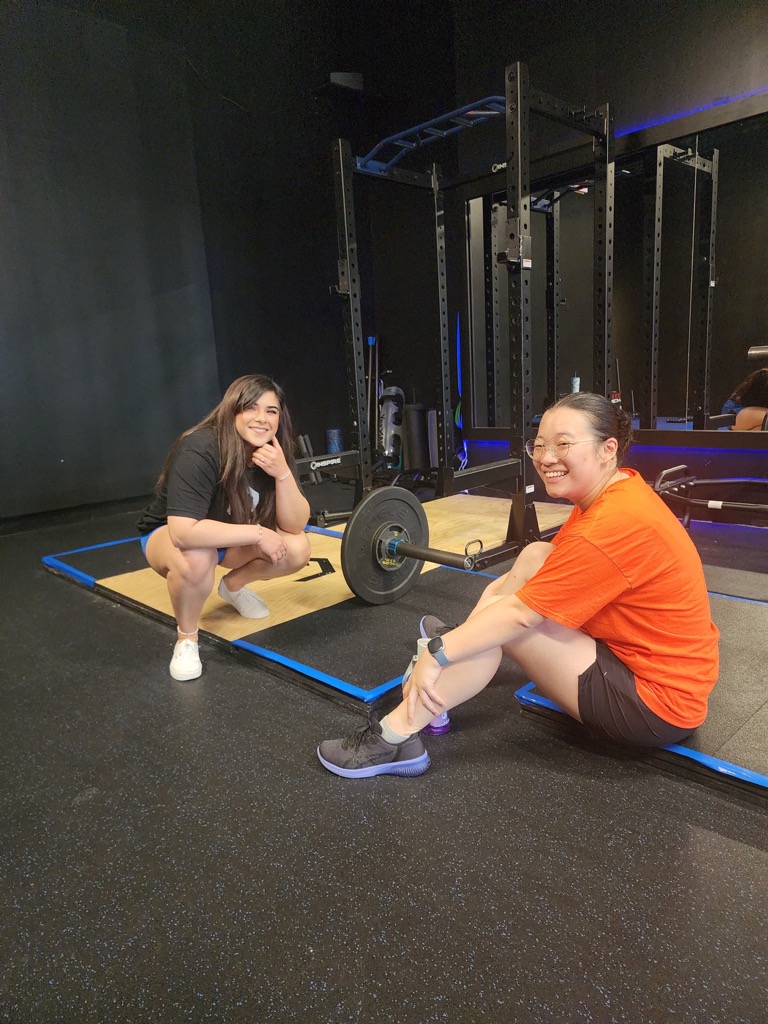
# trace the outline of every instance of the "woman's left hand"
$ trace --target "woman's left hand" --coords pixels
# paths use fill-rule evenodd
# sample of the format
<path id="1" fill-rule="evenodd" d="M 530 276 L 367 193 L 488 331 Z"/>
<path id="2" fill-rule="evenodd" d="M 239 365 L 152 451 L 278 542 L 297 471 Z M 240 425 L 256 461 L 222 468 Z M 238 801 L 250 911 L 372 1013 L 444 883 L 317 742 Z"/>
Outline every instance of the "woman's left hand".
<path id="1" fill-rule="evenodd" d="M 435 686 L 440 675 L 441 667 L 428 651 L 424 651 L 419 657 L 413 670 L 403 689 L 403 695 L 407 702 L 407 711 L 408 723 L 412 725 L 416 707 L 419 702 L 435 716 L 441 713 L 445 706 L 445 702 L 435 691 Z"/>
<path id="2" fill-rule="evenodd" d="M 276 437 L 273 437 L 270 441 L 254 450 L 252 457 L 253 465 L 262 470 L 268 475 L 277 478 L 285 477 L 290 471 L 283 451 Z"/>

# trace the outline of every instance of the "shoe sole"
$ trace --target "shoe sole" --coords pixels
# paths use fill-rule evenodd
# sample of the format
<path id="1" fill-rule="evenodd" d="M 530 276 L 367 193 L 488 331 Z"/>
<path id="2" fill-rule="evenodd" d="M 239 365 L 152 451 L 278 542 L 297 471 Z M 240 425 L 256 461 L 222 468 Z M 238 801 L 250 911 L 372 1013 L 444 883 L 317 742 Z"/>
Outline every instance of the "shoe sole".
<path id="1" fill-rule="evenodd" d="M 202 673 L 202 664 L 200 668 L 191 673 L 187 672 L 180 673 L 176 672 L 172 669 L 169 669 L 170 674 L 173 679 L 177 681 L 189 681 L 200 677 Z"/>
<path id="2" fill-rule="evenodd" d="M 318 747 L 317 752 L 318 758 L 325 768 L 336 775 L 346 778 L 366 778 L 384 774 L 389 774 L 404 777 L 414 777 L 424 774 L 429 768 L 431 763 L 427 751 L 418 758 L 400 762 L 394 762 L 357 769 L 346 769 L 329 762 L 323 758 Z"/>
<path id="3" fill-rule="evenodd" d="M 428 725 L 423 729 L 421 730 L 421 734 L 435 736 L 444 735 L 450 732 L 451 727 L 450 723 L 444 726 L 435 727 Z"/>

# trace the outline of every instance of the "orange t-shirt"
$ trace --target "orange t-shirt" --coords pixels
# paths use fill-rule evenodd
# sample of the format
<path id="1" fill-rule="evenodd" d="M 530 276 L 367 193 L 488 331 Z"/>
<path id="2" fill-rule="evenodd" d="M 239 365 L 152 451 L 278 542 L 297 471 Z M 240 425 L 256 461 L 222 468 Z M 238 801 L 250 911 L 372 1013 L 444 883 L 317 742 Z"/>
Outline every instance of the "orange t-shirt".
<path id="1" fill-rule="evenodd" d="M 695 728 L 706 718 L 708 696 L 719 674 L 718 631 L 712 622 L 707 591 L 700 558 L 691 539 L 674 514 L 633 469 L 621 469 L 628 477 L 609 486 L 585 513 L 576 507 L 553 541 L 555 548 L 540 570 L 516 593 L 521 601 L 540 615 L 603 641 L 634 674 L 639 696 L 652 711 L 672 725 Z"/>

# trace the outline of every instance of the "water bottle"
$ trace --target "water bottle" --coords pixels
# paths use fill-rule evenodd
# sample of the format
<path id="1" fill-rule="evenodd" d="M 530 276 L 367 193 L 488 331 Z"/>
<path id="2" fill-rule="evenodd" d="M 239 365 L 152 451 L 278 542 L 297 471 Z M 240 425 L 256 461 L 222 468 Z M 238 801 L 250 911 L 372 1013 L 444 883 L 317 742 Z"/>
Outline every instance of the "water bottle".
<path id="1" fill-rule="evenodd" d="M 570 380 L 571 386 L 571 393 L 578 393 L 580 390 L 580 378 L 574 370 L 574 373 Z"/>
<path id="2" fill-rule="evenodd" d="M 433 719 L 421 730 L 422 734 L 431 735 L 442 735 L 450 731 L 451 725 L 448 711 L 444 711 Z M 417 643 L 417 654 L 413 657 L 403 678 L 403 685 L 410 676 L 421 652 L 426 648 L 429 642 L 429 638 L 420 638 Z"/>

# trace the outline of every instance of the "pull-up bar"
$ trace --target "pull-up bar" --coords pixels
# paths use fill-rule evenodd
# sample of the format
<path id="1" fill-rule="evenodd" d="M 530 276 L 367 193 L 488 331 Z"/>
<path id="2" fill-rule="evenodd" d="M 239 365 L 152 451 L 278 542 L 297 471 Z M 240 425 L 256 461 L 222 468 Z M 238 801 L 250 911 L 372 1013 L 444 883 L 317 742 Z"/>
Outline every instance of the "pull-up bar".
<path id="1" fill-rule="evenodd" d="M 501 96 L 490 96 L 386 138 L 376 145 L 366 156 L 357 158 L 357 170 L 362 171 L 371 171 L 380 173 L 391 168 L 408 152 L 431 142 L 444 138 L 480 124 L 505 113 L 505 98 Z M 386 147 L 394 147 L 394 152 L 387 159 L 377 160 L 373 159 Z"/>

